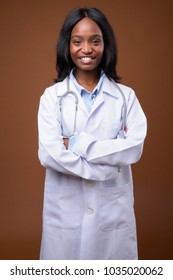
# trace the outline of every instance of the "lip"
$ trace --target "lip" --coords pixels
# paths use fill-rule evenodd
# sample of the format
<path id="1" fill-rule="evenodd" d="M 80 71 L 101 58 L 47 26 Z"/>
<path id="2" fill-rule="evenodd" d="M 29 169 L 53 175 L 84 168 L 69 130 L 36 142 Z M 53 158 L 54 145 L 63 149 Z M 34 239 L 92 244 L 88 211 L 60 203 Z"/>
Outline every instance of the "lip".
<path id="1" fill-rule="evenodd" d="M 84 63 L 88 63 L 92 62 L 95 58 L 96 57 L 90 56 L 82 56 L 78 58 Z"/>

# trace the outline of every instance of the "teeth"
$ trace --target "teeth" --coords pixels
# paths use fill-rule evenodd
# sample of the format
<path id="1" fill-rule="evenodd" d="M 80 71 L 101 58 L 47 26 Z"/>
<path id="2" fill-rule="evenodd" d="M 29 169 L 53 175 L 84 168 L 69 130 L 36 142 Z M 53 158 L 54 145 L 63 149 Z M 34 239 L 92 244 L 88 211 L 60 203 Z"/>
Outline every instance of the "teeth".
<path id="1" fill-rule="evenodd" d="M 87 61 L 91 60 L 93 58 L 89 57 L 83 57 L 80 59 Z"/>

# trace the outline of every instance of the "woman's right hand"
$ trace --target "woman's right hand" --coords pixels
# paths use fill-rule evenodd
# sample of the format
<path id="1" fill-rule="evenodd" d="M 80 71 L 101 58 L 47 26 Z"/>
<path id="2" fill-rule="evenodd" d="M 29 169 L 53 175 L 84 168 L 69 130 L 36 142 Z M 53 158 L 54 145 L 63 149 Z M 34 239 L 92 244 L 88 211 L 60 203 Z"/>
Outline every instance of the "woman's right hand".
<path id="1" fill-rule="evenodd" d="M 69 138 L 63 138 L 64 144 L 66 148 L 66 150 L 68 150 Z"/>

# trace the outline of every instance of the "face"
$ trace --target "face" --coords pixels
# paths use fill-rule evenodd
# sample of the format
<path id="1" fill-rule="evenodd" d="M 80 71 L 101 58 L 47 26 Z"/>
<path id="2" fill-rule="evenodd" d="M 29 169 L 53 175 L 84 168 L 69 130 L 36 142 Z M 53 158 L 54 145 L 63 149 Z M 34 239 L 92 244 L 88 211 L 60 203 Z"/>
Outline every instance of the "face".
<path id="1" fill-rule="evenodd" d="M 89 71 L 97 69 L 102 59 L 104 49 L 104 45 L 103 36 L 101 30 L 97 24 L 92 20 L 87 17 L 85 17 L 76 24 L 72 30 L 71 34 L 70 45 L 70 52 L 71 58 L 73 62 L 76 66 L 78 70 L 82 70 Z"/>

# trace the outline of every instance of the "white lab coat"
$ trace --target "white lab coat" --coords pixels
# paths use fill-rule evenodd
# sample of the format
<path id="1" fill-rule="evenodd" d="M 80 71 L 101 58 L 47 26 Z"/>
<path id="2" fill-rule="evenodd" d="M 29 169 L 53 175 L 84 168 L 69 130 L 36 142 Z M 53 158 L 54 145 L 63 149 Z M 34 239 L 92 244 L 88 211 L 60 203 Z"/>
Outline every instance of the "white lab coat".
<path id="1" fill-rule="evenodd" d="M 146 118 L 135 94 L 131 88 L 119 84 L 125 95 L 127 106 L 127 128 L 126 139 L 119 138 L 118 133 L 121 127 L 123 100 L 121 95 L 114 84 L 106 77 L 90 113 L 89 114 L 80 95 L 70 80 L 70 89 L 75 91 L 79 99 L 76 128 L 78 134 L 77 139 L 71 151 L 65 149 L 62 138 L 62 121 L 65 134 L 69 133 L 73 126 L 74 114 L 74 101 L 68 98 L 64 101 L 63 118 L 61 118 L 59 107 L 59 98 L 66 90 L 67 86 L 66 79 L 46 89 L 41 97 L 38 115 L 39 139 L 39 159 L 46 170 L 43 215 L 43 228 L 40 257 L 42 259 L 108 259 L 138 259 L 137 251 L 136 228 L 134 210 L 133 184 L 131 170 L 131 165 L 140 159 L 146 134 Z"/>

